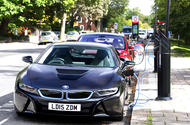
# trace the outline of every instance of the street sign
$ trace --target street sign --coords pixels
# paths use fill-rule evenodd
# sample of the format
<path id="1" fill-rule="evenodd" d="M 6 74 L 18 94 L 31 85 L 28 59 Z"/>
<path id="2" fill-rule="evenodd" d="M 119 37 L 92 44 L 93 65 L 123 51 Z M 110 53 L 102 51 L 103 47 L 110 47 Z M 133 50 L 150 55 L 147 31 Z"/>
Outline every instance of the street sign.
<path id="1" fill-rule="evenodd" d="M 118 23 L 115 23 L 114 25 L 114 29 L 117 29 L 118 27 Z"/>
<path id="2" fill-rule="evenodd" d="M 139 23 L 139 17 L 137 16 L 132 16 L 132 23 Z"/>

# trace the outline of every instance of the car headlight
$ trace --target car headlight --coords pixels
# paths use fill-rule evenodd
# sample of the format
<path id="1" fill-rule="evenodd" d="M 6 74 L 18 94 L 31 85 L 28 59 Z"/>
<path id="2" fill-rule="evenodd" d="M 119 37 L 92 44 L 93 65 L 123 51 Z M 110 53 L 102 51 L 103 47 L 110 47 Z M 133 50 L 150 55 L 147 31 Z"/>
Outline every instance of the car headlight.
<path id="1" fill-rule="evenodd" d="M 99 90 L 97 90 L 97 94 L 100 96 L 106 96 L 116 94 L 118 91 L 118 87 L 114 87 L 114 88 L 105 89 Z"/>
<path id="2" fill-rule="evenodd" d="M 18 83 L 19 88 L 27 92 L 32 93 L 38 95 L 38 93 L 37 89 L 33 88 L 33 87 L 26 84 L 24 84 L 22 80 L 19 80 L 19 85 Z"/>

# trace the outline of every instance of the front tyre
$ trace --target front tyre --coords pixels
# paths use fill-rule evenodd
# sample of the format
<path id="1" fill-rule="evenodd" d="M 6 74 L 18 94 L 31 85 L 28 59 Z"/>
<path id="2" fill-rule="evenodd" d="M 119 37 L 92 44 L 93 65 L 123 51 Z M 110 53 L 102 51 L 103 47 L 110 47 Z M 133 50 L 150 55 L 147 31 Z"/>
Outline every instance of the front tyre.
<path id="1" fill-rule="evenodd" d="M 120 116 L 112 117 L 114 121 L 122 121 L 124 116 L 123 110 L 122 108 L 122 112 Z"/>
<path id="2" fill-rule="evenodd" d="M 19 111 L 14 104 L 14 109 L 15 113 L 19 116 L 21 116 L 25 113 Z"/>

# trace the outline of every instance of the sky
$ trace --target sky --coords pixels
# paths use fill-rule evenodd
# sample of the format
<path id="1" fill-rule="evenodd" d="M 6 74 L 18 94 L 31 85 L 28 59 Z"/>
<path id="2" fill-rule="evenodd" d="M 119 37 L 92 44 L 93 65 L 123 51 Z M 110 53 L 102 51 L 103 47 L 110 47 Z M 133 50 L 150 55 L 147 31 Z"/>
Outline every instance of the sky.
<path id="1" fill-rule="evenodd" d="M 132 9 L 138 7 L 141 11 L 142 14 L 146 15 L 150 15 L 151 13 L 151 9 L 153 8 L 151 8 L 154 4 L 154 0 L 129 0 L 129 6 L 128 7 Z"/>

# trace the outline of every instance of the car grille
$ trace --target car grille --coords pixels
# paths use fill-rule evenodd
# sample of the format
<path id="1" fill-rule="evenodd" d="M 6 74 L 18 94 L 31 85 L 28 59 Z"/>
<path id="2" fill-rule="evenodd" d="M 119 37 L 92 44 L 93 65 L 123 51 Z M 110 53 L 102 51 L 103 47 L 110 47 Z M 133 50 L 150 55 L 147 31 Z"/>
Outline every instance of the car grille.
<path id="1" fill-rule="evenodd" d="M 57 99 L 61 100 L 59 99 L 75 100 L 86 100 L 91 98 L 93 94 L 93 91 L 79 90 L 74 90 L 66 91 L 50 89 L 39 89 L 38 91 L 41 97 L 51 99 Z M 65 97 L 64 95 L 65 93 Z"/>
<path id="2" fill-rule="evenodd" d="M 40 96 L 45 98 L 58 99 L 62 99 L 63 97 L 63 92 L 58 90 L 48 89 L 39 89 Z"/>
<path id="3" fill-rule="evenodd" d="M 69 91 L 67 92 L 66 93 L 66 98 L 69 100 L 79 100 L 77 99 L 83 100 L 88 99 L 92 96 L 93 92 L 91 91 Z"/>

